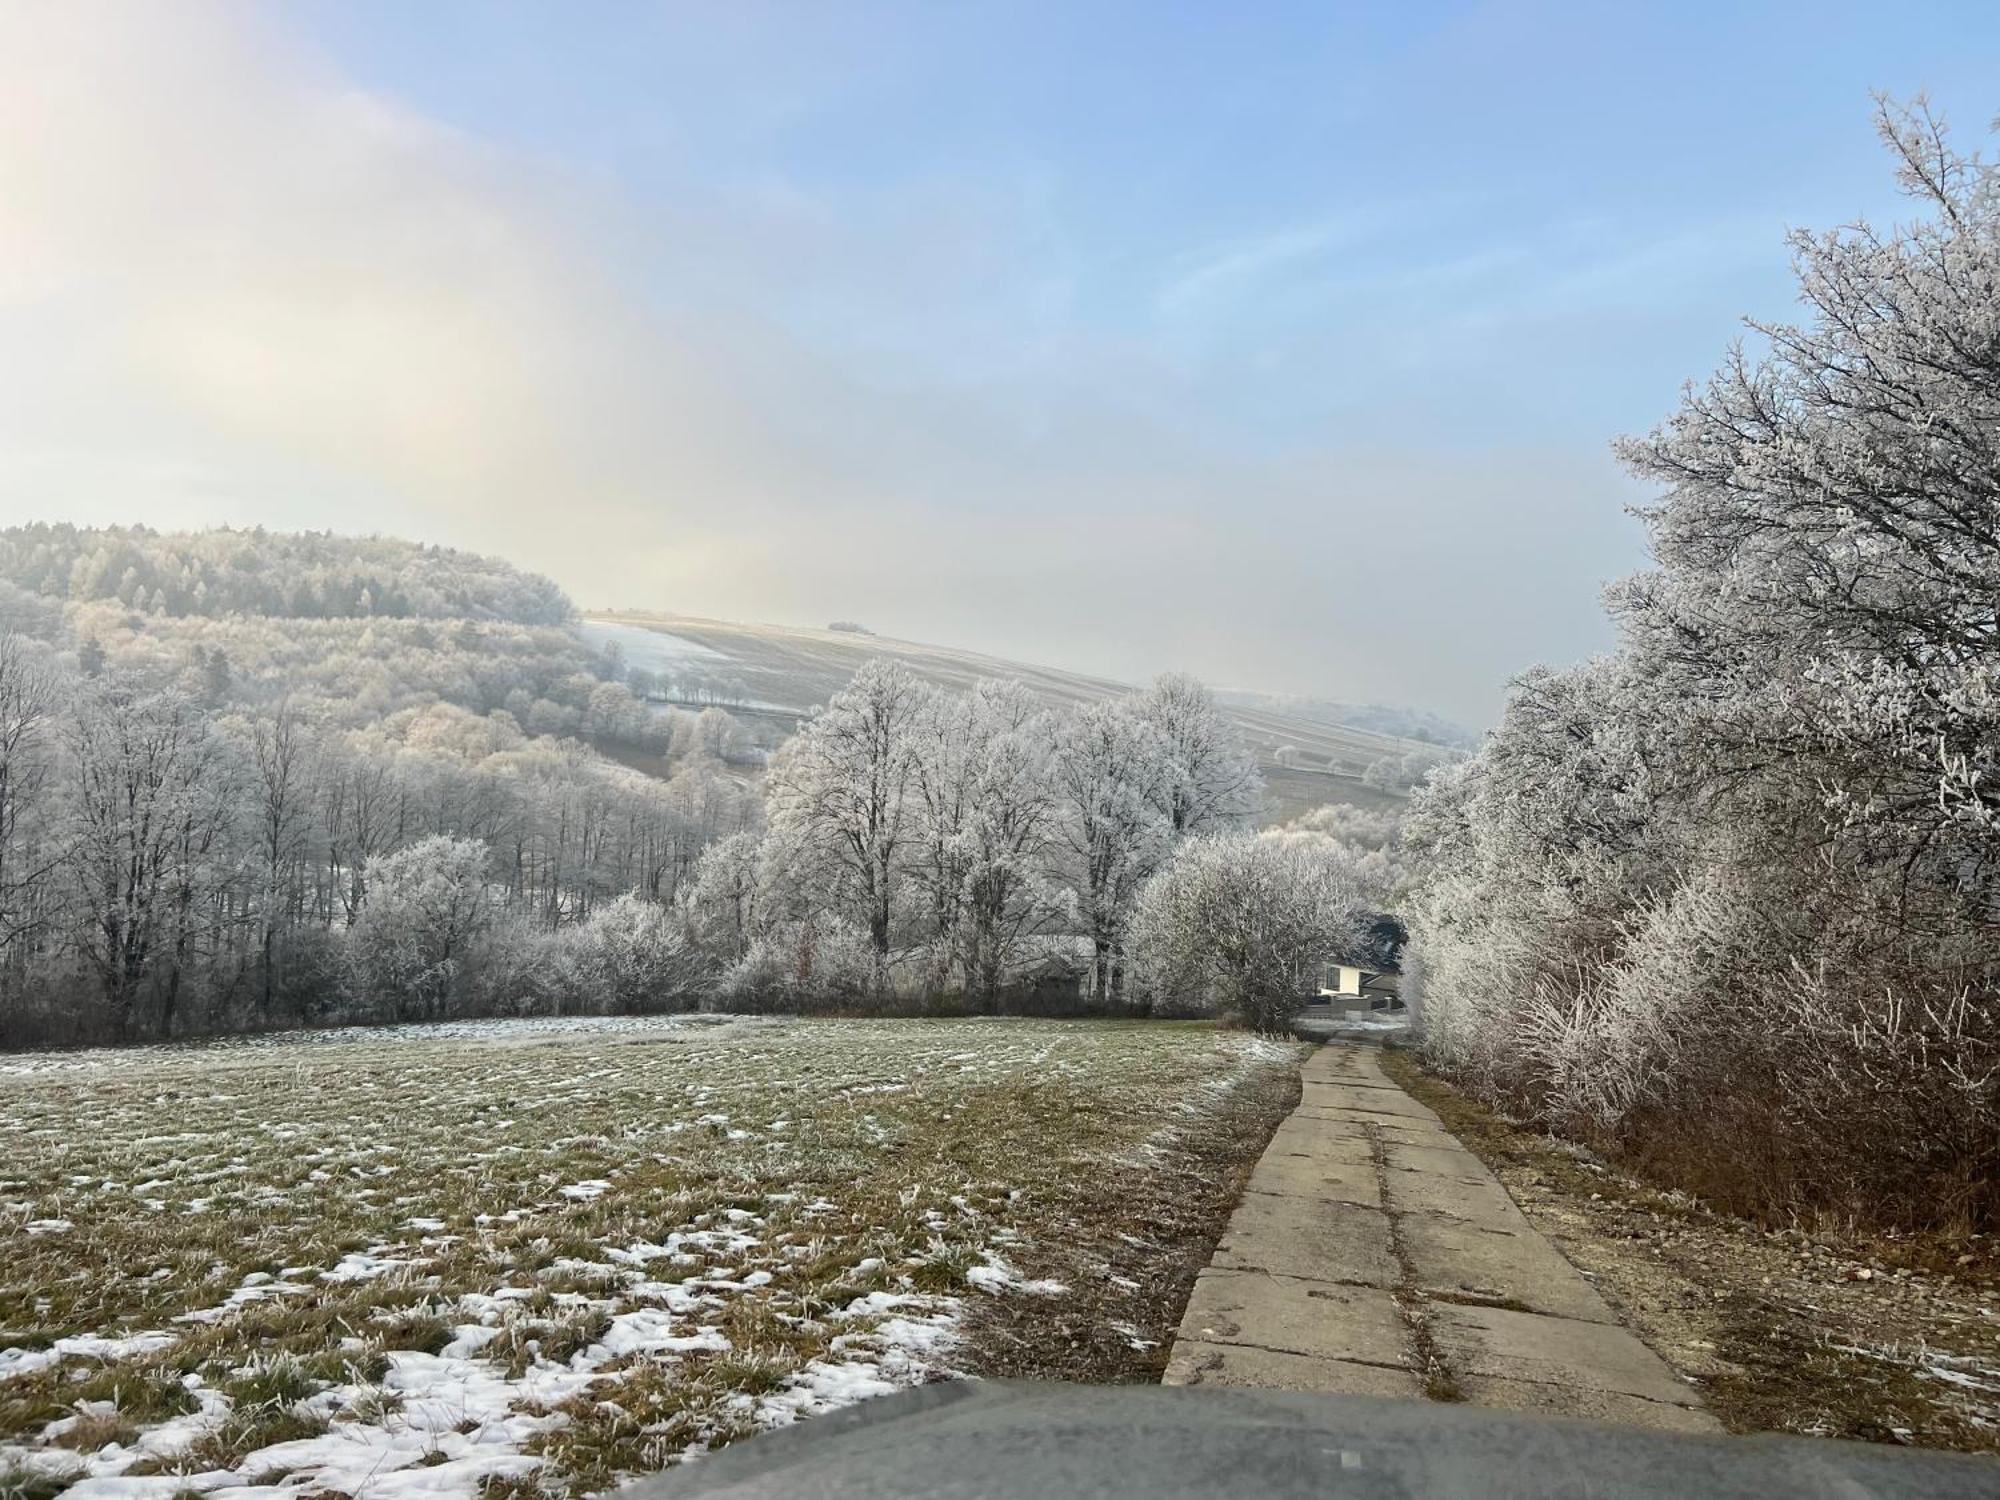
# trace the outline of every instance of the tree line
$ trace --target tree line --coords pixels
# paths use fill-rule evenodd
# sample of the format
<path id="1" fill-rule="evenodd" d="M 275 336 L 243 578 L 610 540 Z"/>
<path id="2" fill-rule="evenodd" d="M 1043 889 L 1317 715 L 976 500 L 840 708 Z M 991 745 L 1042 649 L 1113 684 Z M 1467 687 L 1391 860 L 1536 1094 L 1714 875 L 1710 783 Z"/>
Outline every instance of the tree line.
<path id="1" fill-rule="evenodd" d="M 528 735 L 507 717 L 434 704 L 349 729 L 288 704 L 211 706 L 180 688 L 128 671 L 85 672 L 74 654 L 20 635 L 0 636 L 0 1043 L 168 1036 L 332 1021 L 428 1018 L 469 1008 L 491 1013 L 596 1004 L 564 987 L 582 959 L 574 936 L 626 897 L 665 910 L 707 846 L 759 816 L 754 792 L 716 753 L 724 735 L 691 735 L 665 778 L 624 769 L 577 740 Z"/>
<path id="2" fill-rule="evenodd" d="M 1412 816 L 1411 843 L 1428 868 L 1413 916 L 1427 1047 L 1434 1059 L 1515 1110 L 1616 1149 L 1729 1209 L 1967 1231 L 2000 1223 L 2000 495 L 2000 170 L 1956 150 L 1928 112 L 1884 108 L 1880 128 L 1922 218 L 1892 231 L 1863 226 L 1791 241 L 1805 320 L 1761 325 L 1658 431 L 1621 445 L 1625 464 L 1660 493 L 1642 512 L 1657 565 L 1609 592 L 1623 638 L 1615 654 L 1571 670 L 1529 672 L 1478 757 L 1434 773 Z"/>
<path id="3" fill-rule="evenodd" d="M 296 1025 L 493 1015 L 719 1008 L 991 1010 L 1028 1003 L 1107 1010 L 1230 1010 L 1259 1025 L 1280 1025 L 1331 953 L 1359 942 L 1383 858 L 1316 827 L 1255 835 L 1262 781 L 1234 726 L 1193 678 L 1170 676 L 1123 700 L 1055 707 L 1015 682 L 980 682 L 964 693 L 932 687 L 889 658 L 870 662 L 775 754 L 761 785 L 729 763 L 732 724 L 718 711 L 683 716 L 664 778 L 624 768 L 578 740 L 529 734 L 509 715 L 432 702 L 354 726 L 289 701 L 205 701 L 186 670 L 162 676 L 14 633 L 0 637 L 0 1043 L 153 1038 Z"/>
<path id="4" fill-rule="evenodd" d="M 108 602 L 153 615 L 221 617 L 234 614 L 304 619 L 367 618 L 441 618 L 506 621 L 526 625 L 566 625 L 575 618 L 575 606 L 551 580 L 490 558 L 391 538 L 219 528 L 191 533 L 160 532 L 144 526 L 94 527 L 39 523 L 0 529 L 0 578 L 31 595 L 73 602 Z"/>

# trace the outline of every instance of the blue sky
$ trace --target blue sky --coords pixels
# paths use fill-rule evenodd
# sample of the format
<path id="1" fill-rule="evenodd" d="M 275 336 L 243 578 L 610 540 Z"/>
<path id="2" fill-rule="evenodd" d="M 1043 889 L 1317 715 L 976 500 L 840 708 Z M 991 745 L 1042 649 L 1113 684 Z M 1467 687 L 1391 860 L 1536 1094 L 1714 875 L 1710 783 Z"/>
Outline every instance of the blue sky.
<path id="1" fill-rule="evenodd" d="M 1928 92 L 1972 145 L 2000 106 L 2000 7 L 1989 5 L 513 5 L 310 1 L 285 7 L 90 8 L 63 24 L 12 17 L 14 57 L 61 82 L 11 121 L 29 251 L 12 276 L 0 250 L 0 335 L 62 351 L 74 388 L 39 379 L 1 426 L 0 511 L 389 528 L 501 552 L 553 572 L 582 600 L 811 623 L 829 618 L 1132 677 L 1183 664 L 1228 685 L 1408 702 L 1484 720 L 1512 671 L 1603 646 L 1597 588 L 1643 560 L 1607 440 L 1665 417 L 1681 383 L 1712 368 L 1743 316 L 1789 313 L 1784 231 L 1901 210 L 1871 128 L 1869 91 Z"/>
<path id="2" fill-rule="evenodd" d="M 797 194 L 863 232 L 892 235 L 899 210 L 966 236 L 932 286 L 823 278 L 804 265 L 759 287 L 761 305 L 821 348 L 917 354 L 949 378 L 1004 376 L 1051 356 L 1068 335 L 1142 345 L 1212 408 L 1218 441 L 1317 444 L 1331 428 L 1477 444 L 1529 424 L 1590 439 L 1657 413 L 1678 382 L 1710 364 L 1736 315 L 1786 302 L 1783 229 L 1896 209 L 1869 123 L 1869 90 L 1929 91 L 1974 131 L 2000 110 L 2000 6 L 1515 4 L 605 6 L 338 4 L 311 6 L 309 31 L 355 74 L 465 129 L 558 158 L 667 207 L 691 185 L 719 195 Z M 1524 369 L 1515 334 L 1526 327 L 1545 343 Z"/>

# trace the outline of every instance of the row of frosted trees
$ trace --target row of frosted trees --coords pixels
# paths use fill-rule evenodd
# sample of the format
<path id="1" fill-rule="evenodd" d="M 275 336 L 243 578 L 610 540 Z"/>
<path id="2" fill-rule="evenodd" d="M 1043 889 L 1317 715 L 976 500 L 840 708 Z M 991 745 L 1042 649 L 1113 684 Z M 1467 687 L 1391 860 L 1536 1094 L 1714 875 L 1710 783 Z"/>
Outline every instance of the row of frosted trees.
<path id="1" fill-rule="evenodd" d="M 1141 889 L 1182 844 L 1249 826 L 1263 804 L 1260 778 L 1232 725 L 1194 679 L 1171 675 L 1127 699 L 1055 708 L 1015 682 L 983 681 L 960 693 L 934 687 L 886 657 L 870 662 L 775 755 L 769 771 L 765 827 L 726 840 L 704 857 L 686 907 L 693 942 L 723 965 L 718 991 L 725 1000 L 878 1003 L 897 997 L 964 995 L 986 1008 L 1042 971 L 1064 977 L 1081 968 L 1088 998 L 1103 1005 L 1122 1003 L 1128 987 L 1128 931 Z"/>
<path id="2" fill-rule="evenodd" d="M 1432 1057 L 1525 1114 L 1604 1142 L 1725 1205 L 1781 1218 L 1804 1213 L 1965 1230 L 2000 1225 L 2000 364 L 2000 171 L 1957 153 L 1929 115 L 1884 111 L 1882 131 L 1925 218 L 1893 232 L 1862 227 L 1792 241 L 1805 321 L 1763 327 L 1654 434 L 1623 446 L 1626 464 L 1661 493 L 1643 514 L 1657 566 L 1611 590 L 1623 644 L 1606 660 L 1525 677 L 1481 755 L 1438 773 L 1418 800 L 1412 842 L 1429 867 L 1413 925 Z"/>
<path id="3" fill-rule="evenodd" d="M 320 1021 L 426 1017 L 454 1010 L 556 1009 L 599 1002 L 535 968 L 543 957 L 577 967 L 574 937 L 627 892 L 656 909 L 672 902 L 703 849 L 758 816 L 754 796 L 693 735 L 667 780 L 624 770 L 575 741 L 525 735 L 510 719 L 441 705 L 352 729 L 283 706 L 208 705 L 170 685 L 113 670 L 87 675 L 73 654 L 22 636 L 0 637 L 0 1041 L 17 1043 L 163 1035 Z M 411 892 L 459 886 L 434 934 L 412 945 L 377 894 L 401 890 L 405 914 L 425 909 Z"/>
<path id="4" fill-rule="evenodd" d="M 1185 968 L 1134 993 L 1130 932 L 1149 882 L 1192 849 L 1243 834 L 1263 805 L 1260 779 L 1233 726 L 1192 679 L 1172 676 L 1125 700 L 1055 708 L 1015 683 L 981 682 L 961 694 L 926 685 L 893 661 L 871 662 L 779 751 L 762 791 L 724 760 L 729 737 L 694 717 L 665 779 L 624 769 L 576 741 L 526 734 L 511 718 L 438 703 L 353 727 L 287 705 L 214 704 L 144 674 L 84 665 L 75 653 L 16 634 L 0 638 L 0 1037 L 11 1043 L 162 1036 L 308 1023 L 722 1005 L 874 1008 L 956 1001 L 990 1009 L 1048 979 L 1104 1007 L 1157 997 L 1198 1001 Z"/>

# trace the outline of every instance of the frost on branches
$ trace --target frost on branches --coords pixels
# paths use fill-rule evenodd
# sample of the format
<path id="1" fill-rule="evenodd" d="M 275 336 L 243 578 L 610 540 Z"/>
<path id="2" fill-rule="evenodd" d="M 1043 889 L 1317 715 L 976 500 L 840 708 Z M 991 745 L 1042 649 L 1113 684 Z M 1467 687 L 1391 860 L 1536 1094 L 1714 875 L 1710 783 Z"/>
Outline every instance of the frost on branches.
<path id="1" fill-rule="evenodd" d="M 1165 1002 L 1220 1011 L 1263 1031 L 1284 1030 L 1298 1009 L 1302 997 L 1316 989 L 1321 966 L 1360 950 L 1373 914 L 1362 905 L 1360 880 L 1347 853 L 1331 839 L 1318 835 L 1276 831 L 1257 835 L 1218 835 L 1184 842 L 1142 890 L 1130 931 L 1142 989 Z"/>
<path id="2" fill-rule="evenodd" d="M 2000 1218 L 2000 931 L 2000 615 L 2000 172 L 1954 149 L 1928 109 L 1883 106 L 1880 130 L 1920 216 L 1894 231 L 1863 225 L 1791 241 L 1804 317 L 1797 325 L 1761 324 L 1656 432 L 1620 445 L 1626 466 L 1660 492 L 1642 514 L 1658 566 L 1610 590 L 1623 642 L 1613 659 L 1523 678 L 1501 726 L 1473 762 L 1440 772 L 1419 796 L 1410 837 L 1428 864 L 1414 927 L 1429 1048 L 1438 1060 L 1552 1124 L 1610 1137 L 1728 1205 L 1776 1214 L 1817 1206 L 1881 1221 L 1992 1228 Z"/>
<path id="3" fill-rule="evenodd" d="M 870 663 L 803 726 L 772 762 L 766 832 L 719 843 L 702 858 L 687 901 L 689 930 L 730 963 L 720 990 L 729 1003 L 874 1006 L 900 995 L 908 1002 L 963 994 L 979 1009 L 993 1009 L 1003 992 L 1083 969 L 1089 998 L 1106 1005 L 1128 1002 L 1128 929 L 1141 887 L 1177 846 L 1204 833 L 1247 827 L 1262 805 L 1262 785 L 1239 736 L 1198 682 L 1171 676 L 1127 700 L 1054 709 L 1016 683 L 982 681 L 961 694 L 929 685 L 886 657 Z"/>

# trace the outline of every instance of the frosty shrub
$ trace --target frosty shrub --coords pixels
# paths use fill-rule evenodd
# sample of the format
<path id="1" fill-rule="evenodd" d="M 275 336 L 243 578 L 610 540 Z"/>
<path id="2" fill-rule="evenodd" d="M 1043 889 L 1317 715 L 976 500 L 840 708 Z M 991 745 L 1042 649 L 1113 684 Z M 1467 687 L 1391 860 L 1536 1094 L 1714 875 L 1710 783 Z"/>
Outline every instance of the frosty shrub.
<path id="1" fill-rule="evenodd" d="M 431 1019 L 448 1014 L 464 988 L 465 969 L 492 918 L 486 883 L 490 853 L 484 842 L 438 835 L 367 862 L 363 907 L 350 938 L 350 957 L 358 990 L 396 1019 Z"/>
<path id="2" fill-rule="evenodd" d="M 877 958 L 867 932 L 837 918 L 819 917 L 779 925 L 757 939 L 743 958 L 725 972 L 715 990 L 716 1001 L 723 1009 L 850 1011 L 865 1010 L 882 999 Z"/>
<path id="3" fill-rule="evenodd" d="M 1729 1023 L 1729 1016 L 1714 1010 L 1719 995 L 1728 993 L 1738 951 L 1733 946 L 1742 913 L 1742 893 L 1732 888 L 1727 866 L 1703 871 L 1665 895 L 1642 904 L 1622 926 L 1615 954 L 1569 981 L 1560 973 L 1538 976 L 1524 1006 L 1514 1042 L 1520 1062 L 1542 1090 L 1539 1105 L 1548 1119 L 1610 1126 L 1628 1117 L 1640 1101 L 1667 1096 L 1707 1029 Z"/>
<path id="4" fill-rule="evenodd" d="M 1353 949 L 1363 940 L 1367 920 L 1351 864 L 1337 845 L 1318 836 L 1269 833 L 1261 835 L 1221 835 L 1184 842 L 1142 891 L 1132 925 L 1131 942 L 1140 993 L 1150 1002 L 1197 1006 L 1230 1015 L 1261 1031 L 1282 1030 L 1316 986 L 1322 964 Z"/>
<path id="5" fill-rule="evenodd" d="M 612 1014 L 640 1014 L 691 1008 L 698 999 L 706 972 L 671 910 L 630 892 L 599 908 L 582 924 L 564 931 L 565 991 L 583 997 L 592 1010 Z"/>

